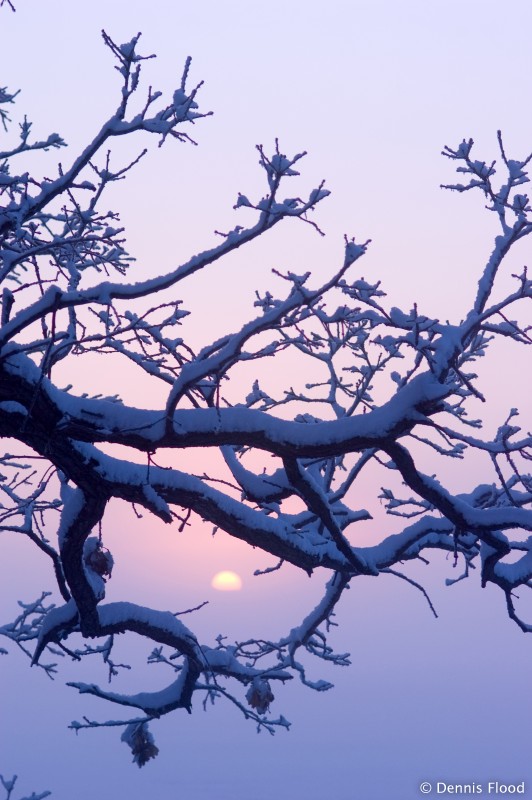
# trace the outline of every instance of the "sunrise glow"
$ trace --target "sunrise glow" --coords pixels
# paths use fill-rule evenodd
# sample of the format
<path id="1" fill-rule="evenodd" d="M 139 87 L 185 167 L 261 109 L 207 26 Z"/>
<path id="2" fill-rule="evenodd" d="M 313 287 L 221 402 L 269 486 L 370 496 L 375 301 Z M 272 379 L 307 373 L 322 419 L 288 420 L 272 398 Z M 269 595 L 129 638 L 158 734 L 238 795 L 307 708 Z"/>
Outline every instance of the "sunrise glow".
<path id="1" fill-rule="evenodd" d="M 239 575 L 232 571 L 220 571 L 212 578 L 211 586 L 215 589 L 221 591 L 239 591 L 242 587 L 242 581 Z"/>

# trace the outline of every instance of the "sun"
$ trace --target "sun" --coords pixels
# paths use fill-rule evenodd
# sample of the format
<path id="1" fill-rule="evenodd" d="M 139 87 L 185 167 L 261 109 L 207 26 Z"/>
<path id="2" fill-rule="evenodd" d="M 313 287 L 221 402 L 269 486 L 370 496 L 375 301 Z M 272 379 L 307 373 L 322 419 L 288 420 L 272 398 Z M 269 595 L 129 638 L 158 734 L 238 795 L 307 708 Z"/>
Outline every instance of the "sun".
<path id="1" fill-rule="evenodd" d="M 215 574 L 211 582 L 211 586 L 215 589 L 221 591 L 237 591 L 242 589 L 242 581 L 239 575 L 233 571 L 225 570 Z"/>

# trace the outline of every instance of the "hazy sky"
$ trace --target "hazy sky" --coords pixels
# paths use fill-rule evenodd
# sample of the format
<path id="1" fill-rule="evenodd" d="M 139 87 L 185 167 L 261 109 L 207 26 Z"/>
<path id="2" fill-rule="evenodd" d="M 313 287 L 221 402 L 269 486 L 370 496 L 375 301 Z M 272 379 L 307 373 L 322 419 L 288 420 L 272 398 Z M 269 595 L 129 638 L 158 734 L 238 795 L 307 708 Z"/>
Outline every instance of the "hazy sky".
<path id="1" fill-rule="evenodd" d="M 255 288 L 267 287 L 271 268 L 314 269 L 317 283 L 341 261 L 343 234 L 374 241 L 359 269 L 368 280 L 381 278 L 393 304 L 409 309 L 415 300 L 423 313 L 458 320 L 466 310 L 495 231 L 495 223 L 479 197 L 454 195 L 438 187 L 453 180 L 452 165 L 439 155 L 443 147 L 473 136 L 480 160 L 496 158 L 496 130 L 502 128 L 511 157 L 525 156 L 532 146 L 530 49 L 532 10 L 529 0 L 334 1 L 215 2 L 18 0 L 16 14 L 0 9 L 0 85 L 22 90 L 12 117 L 27 113 L 39 138 L 57 130 L 72 147 L 33 162 L 46 175 L 61 157 L 66 166 L 118 104 L 119 81 L 99 33 L 103 27 L 120 43 L 143 31 L 141 52 L 159 54 L 144 66 L 145 83 L 169 92 L 179 83 L 185 56 L 193 56 L 192 80 L 206 80 L 199 97 L 202 109 L 215 111 L 194 129 L 198 148 L 173 143 L 153 152 L 107 200 L 122 216 L 140 277 L 161 273 L 214 243 L 214 232 L 246 223 L 231 211 L 238 192 L 262 192 L 255 144 L 271 147 L 276 136 L 287 153 L 309 150 L 298 191 L 309 190 L 324 178 L 332 192 L 315 216 L 327 236 L 323 239 L 305 225 L 287 225 L 192 282 L 185 303 L 197 313 L 190 328 L 199 340 L 229 330 L 251 315 Z M 339 609 L 335 646 L 352 653 L 353 666 L 328 672 L 312 664 L 313 676 L 331 678 L 336 689 L 321 695 L 295 685 L 278 690 L 274 708 L 294 723 L 290 733 L 256 735 L 252 725 L 226 706 L 170 716 L 154 728 L 161 756 L 139 771 L 115 729 L 83 732 L 77 737 L 65 728 L 72 719 L 120 717 L 118 711 L 29 671 L 27 661 L 16 653 L 1 660 L 2 682 L 0 773 L 20 775 L 20 791 L 51 789 L 56 800 L 175 798 L 237 800 L 409 800 L 420 797 L 419 782 L 528 782 L 532 792 L 530 670 L 532 643 L 506 617 L 501 596 L 492 587 L 481 591 L 477 579 L 445 589 L 451 566 L 438 557 L 421 574 L 441 615 L 434 621 L 420 595 L 389 577 L 356 581 Z M 109 545 L 118 564 L 108 596 L 137 599 L 176 611 L 207 599 L 214 601 L 191 621 L 206 641 L 221 632 L 233 637 L 286 633 L 320 594 L 322 577 L 312 581 L 292 570 L 253 580 L 252 571 L 270 561 L 224 536 L 200 529 L 178 543 L 157 521 L 137 521 L 117 505 L 107 523 Z M 50 584 L 38 553 L 4 537 L 1 543 L 2 623 L 13 613 L 15 598 L 30 600 Z M 493 398 L 493 425 L 526 390 L 527 371 L 515 371 L 511 355 L 484 378 Z M 244 581 L 243 592 L 214 593 L 208 583 L 217 569 L 237 569 Z M 131 690 L 161 685 L 163 677 L 153 668 L 125 679 Z M 147 142 L 140 136 L 137 143 L 117 142 L 116 163 L 123 163 Z M 112 371 L 78 376 L 80 392 L 113 378 Z M 88 664 L 83 668 L 85 680 L 106 680 Z M 155 405 L 149 389 L 141 388 L 139 404 Z M 525 263 L 531 245 L 525 241 L 514 263 Z M 449 482 L 476 480 L 457 471 Z M 66 679 L 82 679 L 67 664 Z M 139 646 L 134 655 L 140 664 L 146 650 Z"/>

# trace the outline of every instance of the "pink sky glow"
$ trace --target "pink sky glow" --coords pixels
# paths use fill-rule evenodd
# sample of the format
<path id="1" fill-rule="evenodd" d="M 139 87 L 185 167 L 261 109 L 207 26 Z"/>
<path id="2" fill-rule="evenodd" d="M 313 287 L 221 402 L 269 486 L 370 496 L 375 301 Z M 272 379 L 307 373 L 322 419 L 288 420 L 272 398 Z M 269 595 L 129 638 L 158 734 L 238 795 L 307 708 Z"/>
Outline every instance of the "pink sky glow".
<path id="1" fill-rule="evenodd" d="M 161 274 L 217 242 L 215 233 L 245 222 L 245 209 L 232 211 L 238 193 L 261 192 L 255 143 L 271 147 L 276 136 L 287 153 L 308 150 L 296 188 L 303 194 L 326 178 L 332 196 L 319 205 L 315 218 L 326 235 L 323 239 L 308 225 L 288 223 L 186 282 L 180 295 L 191 316 L 183 321 L 182 333 L 203 344 L 237 328 L 254 315 L 255 290 L 280 286 L 270 269 L 313 272 L 314 285 L 325 280 L 343 257 L 343 234 L 373 241 L 357 268 L 367 280 L 381 279 L 391 304 L 409 310 L 416 301 L 423 314 L 459 321 L 472 297 L 497 229 L 479 196 L 461 196 L 438 188 L 455 178 L 439 151 L 472 136 L 480 159 L 497 158 L 496 130 L 501 127 L 514 157 L 524 156 L 532 147 L 530 52 L 532 5 L 528 2 L 386 0 L 268 2 L 198 0 L 187 4 L 167 0 L 72 3 L 56 0 L 40 3 L 19 1 L 16 14 L 0 9 L 0 84 L 20 90 L 14 120 L 27 113 L 38 137 L 57 130 L 71 146 L 59 156 L 68 163 L 117 104 L 118 82 L 99 34 L 102 27 L 120 42 L 143 30 L 143 49 L 159 56 L 143 65 L 145 83 L 169 92 L 178 81 L 186 55 L 193 55 L 193 81 L 206 80 L 199 96 L 201 107 L 216 112 L 193 130 L 199 147 L 175 143 L 156 149 L 106 199 L 120 213 L 139 280 Z M 194 800 L 356 800 L 416 799 L 421 780 L 527 782 L 532 792 L 530 669 L 532 643 L 508 620 L 501 598 L 491 589 L 481 591 L 477 577 L 446 589 L 453 565 L 438 554 L 430 567 L 420 566 L 416 576 L 429 589 L 441 619 L 434 620 L 421 594 L 389 575 L 355 581 L 339 610 L 334 645 L 352 653 L 353 666 L 327 670 L 317 663 L 313 677 L 331 679 L 336 688 L 323 694 L 289 684 L 276 691 L 276 706 L 293 724 L 292 731 L 258 735 L 232 707 L 173 714 L 158 726 L 159 758 L 139 771 L 114 730 L 68 732 L 71 719 L 106 718 L 119 712 L 61 685 L 80 676 L 68 662 L 54 686 L 17 653 L 2 658 L 0 773 L 19 773 L 21 792 L 51 789 L 53 800 L 184 797 Z M 188 621 L 209 645 L 219 633 L 232 639 L 286 634 L 319 599 L 326 575 L 310 577 L 290 566 L 255 578 L 252 572 L 275 565 L 273 559 L 196 520 L 181 533 L 145 513 L 141 519 L 116 500 L 104 520 L 104 539 L 117 564 L 106 596 L 178 611 L 210 601 Z M 488 405 L 478 409 L 492 432 L 513 405 L 529 410 L 529 368 L 516 367 L 517 353 L 509 346 L 478 366 Z M 90 356 L 76 373 L 64 373 L 77 392 L 118 392 L 139 408 L 161 408 L 167 391 L 138 378 L 133 366 Z M 18 599 L 28 600 L 51 583 L 38 553 L 3 533 L 0 570 L 2 621 L 7 621 Z M 377 500 L 381 476 L 370 472 L 360 504 L 376 516 L 360 526 L 360 544 L 395 530 Z M 136 641 L 121 657 L 135 659 L 140 671 L 123 676 L 123 691 L 161 687 L 166 677 L 159 666 L 144 667 L 146 650 Z M 452 463 L 439 477 L 451 490 L 467 489 L 490 475 L 481 459 L 474 466 Z M 280 357 L 264 377 L 265 386 L 280 387 L 312 379 L 289 357 Z M 172 465 L 200 474 L 215 469 L 215 458 L 201 449 L 172 456 Z M 243 579 L 243 591 L 219 592 L 210 583 L 219 570 L 235 570 Z M 254 378 L 253 365 L 244 367 L 227 393 L 246 395 Z M 117 143 L 115 159 L 125 162 L 149 141 Z M 530 241 L 525 240 L 506 270 L 530 261 Z M 54 152 L 34 158 L 38 171 L 54 170 L 58 158 Z M 105 674 L 87 664 L 83 680 L 105 682 Z M 394 392 L 392 382 L 377 389 L 385 400 Z"/>

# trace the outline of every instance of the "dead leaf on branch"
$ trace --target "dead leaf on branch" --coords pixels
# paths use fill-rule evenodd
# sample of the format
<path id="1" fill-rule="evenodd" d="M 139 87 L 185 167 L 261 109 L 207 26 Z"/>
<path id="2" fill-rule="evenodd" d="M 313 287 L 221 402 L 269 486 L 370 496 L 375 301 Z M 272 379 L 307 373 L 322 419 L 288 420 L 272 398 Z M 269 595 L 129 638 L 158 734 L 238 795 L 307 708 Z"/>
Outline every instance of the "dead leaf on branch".
<path id="1" fill-rule="evenodd" d="M 120 739 L 125 742 L 131 749 L 133 756 L 133 762 L 138 764 L 139 768 L 143 766 L 151 759 L 155 758 L 159 752 L 159 748 L 155 745 L 153 736 L 149 730 L 146 722 L 132 723 L 126 727 Z"/>
<path id="2" fill-rule="evenodd" d="M 273 702 L 274 698 L 269 682 L 263 678 L 254 678 L 251 685 L 246 694 L 246 698 L 249 704 L 252 708 L 256 709 L 259 714 L 265 714 L 268 710 L 271 702 Z"/>

